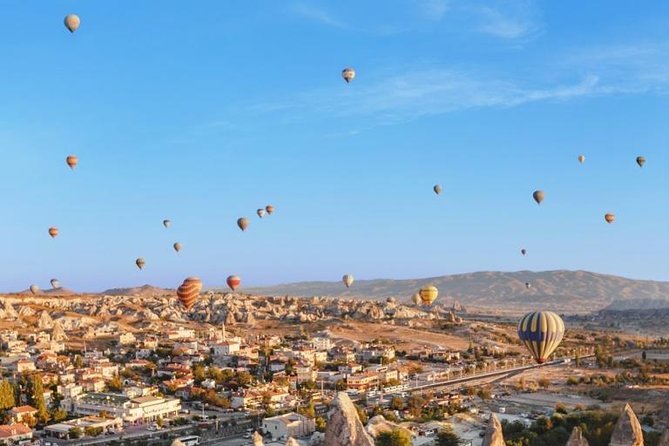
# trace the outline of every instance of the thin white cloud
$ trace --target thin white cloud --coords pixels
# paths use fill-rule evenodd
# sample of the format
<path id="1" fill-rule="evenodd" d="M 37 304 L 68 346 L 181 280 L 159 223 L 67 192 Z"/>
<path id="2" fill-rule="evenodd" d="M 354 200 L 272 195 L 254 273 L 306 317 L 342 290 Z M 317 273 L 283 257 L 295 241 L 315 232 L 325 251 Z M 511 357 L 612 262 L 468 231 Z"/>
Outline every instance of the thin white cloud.
<path id="1" fill-rule="evenodd" d="M 449 2 L 446 0 L 422 0 L 418 3 L 421 11 L 424 16 L 430 20 L 435 21 L 441 21 L 449 9 Z"/>
<path id="2" fill-rule="evenodd" d="M 350 29 L 351 27 L 347 24 L 337 19 L 329 12 L 316 6 L 303 3 L 297 3 L 292 6 L 292 10 L 299 15 L 316 22 L 329 26 L 342 29 Z"/>
<path id="3" fill-rule="evenodd" d="M 505 39 L 517 39 L 527 37 L 537 31 L 537 26 L 535 22 L 527 17 L 506 15 L 501 11 L 486 7 L 477 10 L 481 18 L 481 24 L 476 28 L 479 32 Z"/>

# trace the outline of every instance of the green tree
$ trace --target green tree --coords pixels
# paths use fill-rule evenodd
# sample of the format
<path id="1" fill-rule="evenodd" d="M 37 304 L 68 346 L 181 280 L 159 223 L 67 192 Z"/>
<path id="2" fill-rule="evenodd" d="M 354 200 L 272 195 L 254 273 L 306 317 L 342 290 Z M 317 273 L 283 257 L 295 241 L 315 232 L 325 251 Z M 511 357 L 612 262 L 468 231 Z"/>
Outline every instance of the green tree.
<path id="1" fill-rule="evenodd" d="M 28 401 L 37 411 L 37 418 L 40 423 L 45 424 L 49 419 L 49 413 L 44 398 L 44 390 L 41 376 L 38 374 L 33 374 L 28 381 Z"/>
<path id="2" fill-rule="evenodd" d="M 341 379 L 337 381 L 335 385 L 335 389 L 338 391 L 343 391 L 347 390 L 347 382 L 343 379 Z"/>
<path id="3" fill-rule="evenodd" d="M 377 438 L 376 441 L 376 446 L 412 446 L 412 439 L 410 434 L 406 430 L 402 429 L 394 429 L 391 431 L 382 432 Z"/>
<path id="4" fill-rule="evenodd" d="M 102 434 L 103 430 L 101 427 L 95 427 L 89 426 L 84 429 L 84 434 L 89 437 L 96 437 Z"/>
<path id="5" fill-rule="evenodd" d="M 77 427 L 72 427 L 74 428 L 69 429 L 68 433 L 68 437 L 71 439 L 77 439 L 81 437 L 82 435 L 82 431 L 81 429 Z"/>
<path id="6" fill-rule="evenodd" d="M 16 406 L 16 401 L 15 394 L 16 396 L 16 391 L 13 385 L 7 380 L 2 380 L 0 383 L 0 410 L 7 410 L 12 408 Z"/>
<path id="7" fill-rule="evenodd" d="M 391 399 L 390 404 L 390 408 L 393 410 L 403 410 L 404 408 L 404 404 L 403 399 L 397 396 L 393 396 Z"/>
<path id="8" fill-rule="evenodd" d="M 75 369 L 80 369 L 84 367 L 83 358 L 80 356 L 82 355 L 76 355 L 74 359 L 74 365 Z"/>
<path id="9" fill-rule="evenodd" d="M 57 423 L 66 420 L 68 415 L 66 410 L 60 408 L 55 410 L 51 413 L 51 419 L 55 422 Z"/>
<path id="10" fill-rule="evenodd" d="M 321 432 L 325 432 L 327 425 L 327 421 L 322 417 L 317 417 L 315 420 L 316 431 Z"/>
<path id="11" fill-rule="evenodd" d="M 192 366 L 193 377 L 196 384 L 199 384 L 206 379 L 206 370 L 204 365 L 199 363 L 197 363 Z"/>
<path id="12" fill-rule="evenodd" d="M 122 391 L 123 387 L 123 384 L 119 375 L 115 375 L 109 382 L 107 385 L 108 389 L 112 391 L 118 392 Z"/>
<path id="13" fill-rule="evenodd" d="M 462 440 L 460 438 L 453 430 L 451 426 L 447 426 L 438 433 L 436 441 L 436 446 L 459 446 L 462 444 Z"/>

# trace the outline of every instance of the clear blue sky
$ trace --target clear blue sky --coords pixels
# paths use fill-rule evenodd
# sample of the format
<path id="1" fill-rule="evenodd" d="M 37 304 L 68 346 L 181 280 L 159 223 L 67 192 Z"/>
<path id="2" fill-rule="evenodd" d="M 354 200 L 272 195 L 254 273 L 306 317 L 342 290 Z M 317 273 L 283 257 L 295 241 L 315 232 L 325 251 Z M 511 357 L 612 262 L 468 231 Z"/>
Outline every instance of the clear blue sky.
<path id="1" fill-rule="evenodd" d="M 147 283 L 175 287 L 188 275 L 199 275 L 208 286 L 223 284 L 228 274 L 239 274 L 246 286 L 306 280 L 337 280 L 348 271 L 360 279 L 422 277 L 479 270 L 584 269 L 639 278 L 669 280 L 669 106 L 669 2 L 610 1 L 472 1 L 468 0 L 344 1 L 60 1 L 0 1 L 5 19 L 0 30 L 0 115 L 2 272 L 0 290 L 18 290 L 34 282 L 46 288 L 52 276 L 72 290 L 94 290 Z M 81 15 L 81 29 L 71 36 L 61 22 L 70 11 Z M 270 202 L 277 207 L 274 215 L 259 221 L 254 211 Z M 357 69 L 357 78 L 348 86 L 339 75 L 346 65 Z M 80 156 L 79 168 L 71 172 L 64 162 L 70 152 Z M 545 189 L 546 201 L 539 207 L 530 198 L 534 189 Z M 244 234 L 235 227 L 239 216 L 248 216 L 252 224 Z M 46 229 L 58 225 L 62 235 L 51 240 Z M 618 215 L 614 225 L 603 223 L 606 211 Z M 642 170 L 634 162 L 640 153 L 649 160 Z M 140 255 L 147 263 L 140 273 L 133 263 Z M 180 255 L 171 250 L 175 240 L 185 245 Z M 431 190 L 436 182 L 445 189 L 439 198 Z M 169 231 L 161 226 L 164 217 L 174 221 Z M 588 158 L 582 167 L 576 160 L 581 152 Z"/>

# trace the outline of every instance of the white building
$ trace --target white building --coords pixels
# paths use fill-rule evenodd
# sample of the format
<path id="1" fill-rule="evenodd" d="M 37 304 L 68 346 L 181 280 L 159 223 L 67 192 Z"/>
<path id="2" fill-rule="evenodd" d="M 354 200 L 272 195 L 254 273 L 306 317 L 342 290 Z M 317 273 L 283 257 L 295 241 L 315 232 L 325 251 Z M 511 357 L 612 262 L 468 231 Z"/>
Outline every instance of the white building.
<path id="1" fill-rule="evenodd" d="M 219 344 L 213 345 L 213 356 L 227 356 L 231 355 L 240 351 L 241 346 L 239 342 L 235 341 L 226 341 Z"/>
<path id="2" fill-rule="evenodd" d="M 315 420 L 296 413 L 292 412 L 290 413 L 264 419 L 262 428 L 264 432 L 271 435 L 273 440 L 285 440 L 289 437 L 299 438 L 311 435 L 315 430 Z"/>
<path id="3" fill-rule="evenodd" d="M 90 393 L 74 398 L 71 403 L 72 405 L 72 412 L 78 415 L 98 415 L 103 412 L 109 415 L 120 418 L 127 422 L 145 422 L 154 421 L 159 418 L 167 418 L 178 415 L 181 408 L 180 400 L 171 398 L 165 398 L 150 396 L 145 396 L 133 398 L 118 394 L 100 393 Z"/>

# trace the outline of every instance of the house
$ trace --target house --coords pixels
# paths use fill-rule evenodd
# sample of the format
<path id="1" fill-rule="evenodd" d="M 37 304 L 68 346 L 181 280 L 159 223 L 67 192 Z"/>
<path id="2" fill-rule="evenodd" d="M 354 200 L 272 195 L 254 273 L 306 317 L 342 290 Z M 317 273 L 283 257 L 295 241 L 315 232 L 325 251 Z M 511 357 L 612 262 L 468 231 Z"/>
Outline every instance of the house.
<path id="1" fill-rule="evenodd" d="M 102 432 L 118 433 L 123 431 L 123 420 L 117 417 L 113 418 L 105 417 L 105 418 L 94 416 L 89 416 L 80 418 L 46 426 L 44 430 L 47 436 L 62 439 L 69 439 L 69 433 L 71 429 L 78 428 L 83 431 L 87 428 L 98 428 L 102 430 Z"/>
<path id="2" fill-rule="evenodd" d="M 15 370 L 17 373 L 22 374 L 27 372 L 31 372 L 36 370 L 35 363 L 31 360 L 23 358 L 10 365 L 10 370 Z"/>
<path id="3" fill-rule="evenodd" d="M 293 412 L 282 415 L 263 419 L 262 429 L 265 433 L 270 434 L 273 440 L 285 440 L 289 437 L 296 438 L 310 436 L 315 430 L 315 421 L 305 416 Z"/>
<path id="4" fill-rule="evenodd" d="M 98 415 L 103 412 L 131 423 L 154 421 L 159 418 L 167 418 L 177 415 L 181 408 L 180 400 L 172 398 L 166 398 L 151 396 L 146 396 L 131 398 L 124 395 L 107 393 L 89 393 L 76 398 L 73 402 L 72 412 L 79 415 Z"/>
<path id="5" fill-rule="evenodd" d="M 221 343 L 213 345 L 212 352 L 214 356 L 227 356 L 231 355 L 240 351 L 240 343 L 235 341 L 226 341 Z"/>
<path id="6" fill-rule="evenodd" d="M 375 387 L 378 387 L 379 381 L 378 374 L 371 372 L 367 372 L 363 373 L 360 373 L 353 375 L 348 376 L 346 380 L 349 389 L 364 390 Z"/>
<path id="7" fill-rule="evenodd" d="M 16 424 L 8 425 L 0 425 L 0 443 L 5 444 L 19 444 L 28 441 L 32 440 L 33 436 L 33 432 L 31 428 L 21 422 Z"/>
<path id="8" fill-rule="evenodd" d="M 35 418 L 37 414 L 37 410 L 33 407 L 28 405 L 21 406 L 15 407 L 10 410 L 10 414 L 11 420 L 15 423 L 22 423 L 25 419 Z"/>
<path id="9" fill-rule="evenodd" d="M 133 333 L 129 332 L 125 332 L 118 335 L 118 344 L 123 346 L 127 345 L 131 345 L 135 344 L 137 340 Z"/>
<path id="10" fill-rule="evenodd" d="M 297 378 L 297 382 L 298 384 L 309 381 L 314 381 L 316 377 L 316 373 L 313 369 L 311 365 L 301 364 L 295 367 Z"/>

